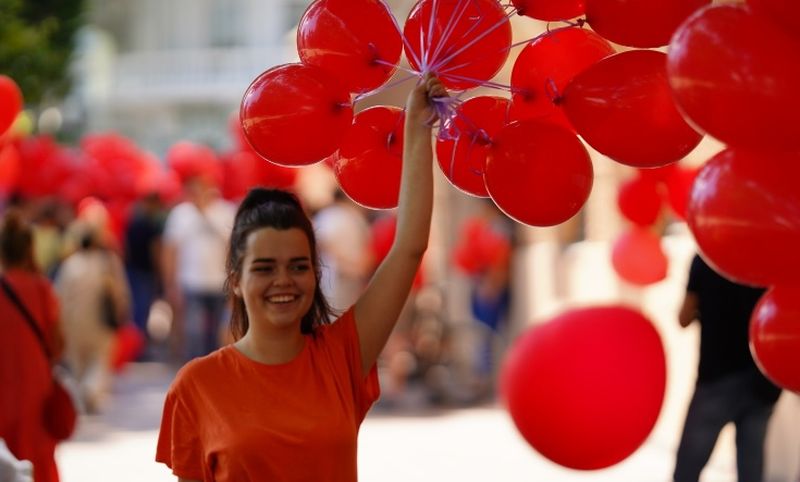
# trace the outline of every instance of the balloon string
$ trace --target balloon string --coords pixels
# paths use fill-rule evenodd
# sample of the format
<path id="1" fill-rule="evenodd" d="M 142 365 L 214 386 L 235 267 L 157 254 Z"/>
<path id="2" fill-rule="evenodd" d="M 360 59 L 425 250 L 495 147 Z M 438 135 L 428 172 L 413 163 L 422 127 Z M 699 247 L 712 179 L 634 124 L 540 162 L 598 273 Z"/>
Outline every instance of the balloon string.
<path id="1" fill-rule="evenodd" d="M 454 52 L 430 67 L 431 71 L 435 72 L 459 54 L 475 45 L 479 41 L 504 24 L 508 23 L 510 16 L 514 14 L 514 11 L 506 14 L 504 17 L 489 28 L 467 42 Z"/>
<path id="2" fill-rule="evenodd" d="M 420 21 L 420 42 L 421 54 L 423 65 L 419 65 L 421 70 L 425 71 L 429 61 L 430 47 L 431 47 L 433 32 L 434 20 L 438 5 L 438 0 L 433 0 L 431 13 L 428 23 L 427 40 L 424 35 L 424 27 Z"/>
<path id="3" fill-rule="evenodd" d="M 414 74 L 416 76 L 423 76 L 420 72 L 412 68 L 402 66 L 395 63 L 389 62 L 382 59 L 375 59 L 374 62 L 378 64 L 388 66 L 406 72 L 410 74 Z"/>
<path id="4" fill-rule="evenodd" d="M 420 77 L 418 72 L 412 70 L 412 74 L 395 81 L 389 83 L 379 87 L 369 92 L 363 93 L 358 95 L 354 98 L 353 103 L 360 101 L 364 99 L 378 94 L 403 83 L 411 79 Z M 390 63 L 386 62 L 388 65 L 394 65 Z"/>
<path id="5" fill-rule="evenodd" d="M 453 10 L 454 14 L 450 16 L 437 45 L 433 48 L 433 52 L 430 57 L 431 62 L 432 64 L 440 54 L 442 50 L 447 43 L 450 37 L 466 11 L 470 0 L 459 0 Z M 431 37 L 429 42 L 433 42 L 433 38 Z M 432 12 L 431 18 L 435 17 Z"/>
<path id="6" fill-rule="evenodd" d="M 421 66 L 420 60 L 409 41 L 406 37 L 403 30 L 400 26 L 397 20 L 393 14 L 388 15 L 391 19 L 396 30 L 400 36 L 404 44 L 407 55 L 410 55 L 413 60 L 416 64 Z"/>
<path id="7" fill-rule="evenodd" d="M 517 88 L 513 86 L 490 81 L 485 81 L 480 79 L 453 74 L 445 73 L 440 73 L 439 77 L 473 83 L 477 86 L 481 86 L 515 93 L 520 93 L 524 92 L 524 89 Z"/>
<path id="8" fill-rule="evenodd" d="M 545 85 L 545 91 L 550 101 L 555 105 L 559 105 L 562 101 L 562 97 L 555 82 L 552 78 L 547 78 Z"/>

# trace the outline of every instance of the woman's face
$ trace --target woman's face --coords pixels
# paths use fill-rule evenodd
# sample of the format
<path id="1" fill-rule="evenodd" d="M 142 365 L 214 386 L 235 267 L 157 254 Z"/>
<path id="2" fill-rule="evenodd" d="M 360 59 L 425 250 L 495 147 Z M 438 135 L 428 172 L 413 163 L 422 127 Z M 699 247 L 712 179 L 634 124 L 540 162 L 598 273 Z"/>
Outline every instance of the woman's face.
<path id="1" fill-rule="evenodd" d="M 279 230 L 272 228 L 262 228 L 250 233 L 247 239 L 240 277 L 234 288 L 234 294 L 243 297 L 251 327 L 257 325 L 269 330 L 299 329 L 300 320 L 309 310 L 313 301 L 316 288 L 315 270 L 312 264 L 309 240 L 303 231 L 298 228 Z"/>

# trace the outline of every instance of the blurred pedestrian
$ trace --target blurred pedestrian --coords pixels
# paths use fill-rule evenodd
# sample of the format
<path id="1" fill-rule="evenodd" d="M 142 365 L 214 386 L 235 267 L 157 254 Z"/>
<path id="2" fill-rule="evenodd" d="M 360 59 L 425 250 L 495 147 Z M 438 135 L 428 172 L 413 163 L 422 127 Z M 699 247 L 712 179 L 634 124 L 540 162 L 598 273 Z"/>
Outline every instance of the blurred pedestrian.
<path id="1" fill-rule="evenodd" d="M 6 285 L 0 292 L 0 332 L 0 387 L 0 436 L 17 459 L 32 461 L 36 482 L 58 482 L 58 473 L 55 458 L 56 441 L 46 429 L 44 421 L 44 405 L 52 386 L 51 364 L 59 359 L 63 350 L 63 340 L 59 323 L 59 309 L 58 300 L 48 280 L 37 271 L 33 255 L 33 236 L 31 228 L 17 210 L 9 209 L 5 214 L 0 232 L 0 262 L 3 268 L 2 283 Z M 25 313 L 30 316 L 43 337 L 44 348 Z M 13 299 L 18 299 L 22 309 L 17 306 Z"/>
<path id="2" fill-rule="evenodd" d="M 158 193 L 153 193 L 146 196 L 135 204 L 132 215 L 125 234 L 125 266 L 131 290 L 133 305 L 133 321 L 142 334 L 147 334 L 147 323 L 151 305 L 159 294 L 161 281 L 159 270 L 159 264 L 161 257 L 161 239 L 166 215 Z"/>
<path id="3" fill-rule="evenodd" d="M 56 275 L 55 284 L 61 304 L 61 314 L 66 344 L 65 358 L 79 385 L 84 407 L 91 414 L 101 410 L 109 394 L 112 370 L 112 350 L 116 332 L 130 317 L 130 290 L 121 260 L 118 254 L 103 243 L 104 237 L 95 225 L 78 220 L 76 227 L 71 228 L 75 233 L 79 233 L 80 247 L 63 261 Z"/>
<path id="4" fill-rule="evenodd" d="M 363 292 L 373 268 L 370 246 L 370 227 L 363 208 L 351 201 L 340 189 L 336 189 L 333 203 L 319 210 L 313 218 L 313 223 L 317 240 L 322 273 L 320 281 L 320 288 L 333 309 L 342 312 L 351 306 Z"/>
<path id="5" fill-rule="evenodd" d="M 765 290 L 735 283 L 717 273 L 699 255 L 695 255 L 691 264 L 685 297 L 679 313 L 679 321 L 682 327 L 687 327 L 696 319 L 700 324 L 700 354 L 696 386 L 688 411 L 677 455 L 674 477 L 675 482 L 697 482 L 713 450 L 720 432 L 729 422 L 736 426 L 737 473 L 739 482 L 761 482 L 764 474 L 764 444 L 769 418 L 782 391 L 766 379 L 757 368 L 750 352 L 748 332 L 751 313 Z"/>
<path id="6" fill-rule="evenodd" d="M 225 280 L 224 262 L 227 244 L 235 213 L 235 206 L 221 198 L 212 176 L 200 172 L 187 178 L 184 184 L 186 200 L 173 208 L 167 216 L 163 235 L 161 265 L 165 295 L 176 316 L 176 335 L 179 341 L 180 358 L 185 361 L 208 354 L 219 346 L 220 329 L 226 314 L 226 303 L 223 287 Z"/>
<path id="7" fill-rule="evenodd" d="M 444 88 L 434 78 L 427 78 L 409 97 L 406 119 L 404 157 L 397 234 L 391 250 L 357 303 L 331 324 L 331 311 L 319 287 L 320 269 L 313 227 L 296 197 L 279 190 L 254 189 L 240 204 L 232 234 L 228 259 L 228 286 L 233 299 L 232 326 L 236 342 L 181 368 L 166 397 L 156 459 L 170 466 L 180 480 L 228 481 L 253 480 L 355 481 L 357 477 L 356 457 L 358 427 L 379 393 L 375 363 L 404 304 L 428 241 L 433 198 L 432 140 L 430 122 L 434 117 L 429 98 L 444 95 Z"/>

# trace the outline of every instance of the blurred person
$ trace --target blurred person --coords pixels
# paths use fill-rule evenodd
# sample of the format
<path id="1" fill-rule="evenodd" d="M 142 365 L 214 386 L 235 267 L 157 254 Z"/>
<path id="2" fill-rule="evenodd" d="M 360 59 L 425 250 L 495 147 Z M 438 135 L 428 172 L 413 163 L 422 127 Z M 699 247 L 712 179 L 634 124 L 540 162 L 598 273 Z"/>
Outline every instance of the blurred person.
<path id="1" fill-rule="evenodd" d="M 689 407 L 677 453 L 674 477 L 675 482 L 696 482 L 709 459 L 721 430 L 729 423 L 734 423 L 736 430 L 737 470 L 738 482 L 761 482 L 764 474 L 764 444 L 768 423 L 781 391 L 761 374 L 752 357 L 749 347 L 749 325 L 752 312 L 765 290 L 735 283 L 720 275 L 696 254 L 691 263 L 686 294 L 679 312 L 679 324 L 685 328 L 696 320 L 700 323 L 700 353 L 696 387 Z"/>
<path id="2" fill-rule="evenodd" d="M 373 267 L 370 245 L 370 226 L 362 207 L 357 205 L 347 197 L 341 189 L 336 188 L 332 204 L 319 210 L 313 218 L 313 223 L 317 240 L 322 271 L 320 286 L 326 298 L 334 310 L 343 311 L 350 307 L 363 292 Z"/>
<path id="3" fill-rule="evenodd" d="M 54 454 L 56 442 L 45 428 L 43 415 L 44 405 L 52 386 L 51 364 L 59 359 L 63 350 L 63 340 L 59 323 L 59 304 L 50 282 L 38 272 L 33 255 L 33 236 L 31 228 L 17 210 L 10 209 L 5 213 L 0 231 L 0 261 L 3 281 L 30 315 L 43 336 L 47 349 L 47 354 L 25 316 L 4 290 L 0 291 L 0 306 L 2 333 L 0 337 L 0 405 L 0 439 L 4 440 L 11 452 L 17 459 L 30 461 L 33 465 L 36 482 L 53 482 L 59 480 Z"/>
<path id="4" fill-rule="evenodd" d="M 176 314 L 178 344 L 182 361 L 187 361 L 210 353 L 219 346 L 220 328 L 226 314 L 226 301 L 223 289 L 225 278 L 224 264 L 227 244 L 235 213 L 235 206 L 221 198 L 211 175 L 199 173 L 186 178 L 184 185 L 186 200 L 173 208 L 167 216 L 162 239 L 161 263 L 164 293 Z"/>
<path id="5" fill-rule="evenodd" d="M 397 234 L 392 249 L 355 305 L 331 324 L 332 313 L 319 286 L 320 266 L 312 224 L 296 197 L 283 191 L 255 188 L 240 204 L 231 238 L 227 266 L 227 284 L 233 303 L 231 326 L 237 342 L 182 367 L 166 396 L 156 459 L 168 465 L 180 481 L 301 480 L 352 481 L 357 479 L 357 434 L 364 417 L 379 393 L 375 362 L 403 306 L 428 243 L 433 196 L 432 139 L 430 122 L 434 117 L 430 97 L 445 95 L 442 85 L 430 76 L 409 94 L 405 128 L 405 142 Z"/>
<path id="6" fill-rule="evenodd" d="M 78 221 L 79 226 L 72 228 L 73 232 L 80 233 L 80 246 L 62 262 L 55 279 L 56 290 L 61 302 L 61 314 L 66 344 L 66 360 L 78 383 L 83 403 L 88 413 L 96 413 L 102 409 L 109 393 L 111 378 L 111 359 L 116 330 L 129 319 L 130 301 L 130 291 L 122 262 L 118 254 L 104 244 L 102 235 L 94 226 Z"/>
<path id="7" fill-rule="evenodd" d="M 60 262 L 63 249 L 63 227 L 59 218 L 59 201 L 54 200 L 46 202 L 40 209 L 35 219 L 32 227 L 34 239 L 34 258 L 41 272 L 51 279 L 53 278 Z"/>
<path id="8" fill-rule="evenodd" d="M 135 205 L 125 233 L 125 267 L 131 289 L 133 305 L 133 321 L 142 333 L 147 334 L 147 323 L 151 306 L 160 292 L 160 274 L 158 269 L 161 256 L 161 240 L 165 218 L 165 212 L 158 193 L 152 193 L 139 200 Z"/>

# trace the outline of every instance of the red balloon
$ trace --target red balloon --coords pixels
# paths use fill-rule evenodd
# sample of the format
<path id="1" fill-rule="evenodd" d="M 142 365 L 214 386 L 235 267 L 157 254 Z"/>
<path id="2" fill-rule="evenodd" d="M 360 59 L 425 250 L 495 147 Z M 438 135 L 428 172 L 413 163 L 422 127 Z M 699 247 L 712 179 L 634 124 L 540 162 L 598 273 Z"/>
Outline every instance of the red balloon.
<path id="1" fill-rule="evenodd" d="M 692 187 L 687 213 L 688 224 L 704 257 L 715 270 L 740 283 L 764 286 L 797 282 L 800 271 L 800 198 L 796 180 L 800 178 L 800 153 L 770 153 L 728 149 L 709 160 L 701 169 Z"/>
<path id="2" fill-rule="evenodd" d="M 13 192 L 17 185 L 21 171 L 21 161 L 19 152 L 15 145 L 10 143 L 5 145 L 0 145 L 0 198 Z"/>
<path id="3" fill-rule="evenodd" d="M 23 98 L 22 93 L 15 81 L 9 77 L 4 75 L 0 75 L 0 135 L 4 134 L 7 129 L 13 124 L 17 116 L 21 111 L 23 103 Z"/>
<path id="4" fill-rule="evenodd" d="M 667 165 L 655 168 L 643 168 L 637 169 L 639 176 L 658 183 L 667 181 L 667 180 L 678 167 L 677 163 L 667 164 Z"/>
<path id="5" fill-rule="evenodd" d="M 374 221 L 371 226 L 371 236 L 372 240 L 370 245 L 372 252 L 375 266 L 378 266 L 388 254 L 394 241 L 396 233 L 396 224 L 397 220 L 394 214 L 389 213 Z M 425 282 L 424 267 L 424 261 L 419 267 L 412 283 L 412 290 L 417 290 L 423 286 Z"/>
<path id="6" fill-rule="evenodd" d="M 572 133 L 561 127 L 536 121 L 530 120 L 509 124 L 498 133 L 490 149 L 484 176 L 488 193 L 492 199 L 505 214 L 519 222 L 533 226 L 550 226 L 562 223 L 577 213 L 585 203 L 590 193 L 593 181 L 593 168 L 587 151 L 578 138 Z"/>
<path id="7" fill-rule="evenodd" d="M 659 185 L 654 181 L 645 177 L 637 176 L 622 183 L 619 188 L 617 198 L 617 204 L 622 215 L 627 219 L 637 225 L 644 226 L 650 226 L 654 224 L 658 218 L 661 211 L 662 203 L 662 199 L 659 190 Z"/>
<path id="8" fill-rule="evenodd" d="M 316 0 L 308 8 L 299 23 L 297 33 L 297 48 L 299 56 L 303 63 L 319 67 L 336 77 L 352 92 L 368 92 L 384 84 L 395 71 L 402 52 L 402 40 L 390 10 L 382 0 Z"/>
<path id="9" fill-rule="evenodd" d="M 612 265 L 618 275 L 624 280 L 632 284 L 642 286 L 656 283 L 666 278 L 668 266 L 668 260 L 661 246 L 660 238 L 644 227 L 635 227 L 622 234 L 615 242 L 612 249 Z"/>
<path id="10" fill-rule="evenodd" d="M 744 6 L 720 5 L 704 9 L 693 16 L 678 29 L 670 45 L 667 66 L 670 84 L 676 101 L 689 120 L 707 133 L 732 146 L 762 149 L 797 150 L 797 114 L 800 110 L 800 41 L 765 18 L 752 13 Z"/>
<path id="11" fill-rule="evenodd" d="M 640 447 L 652 430 L 661 411 L 666 385 L 666 360 L 660 336 L 650 321 L 637 311 L 621 306 L 574 309 L 530 329 L 515 341 L 504 362 L 501 374 L 501 392 L 506 406 L 518 430 L 532 447 L 553 462 L 572 469 L 593 470 L 609 467 L 625 459 Z"/>
<path id="12" fill-rule="evenodd" d="M 670 38 L 681 23 L 698 9 L 711 3 L 711 0 L 586 0 L 586 20 L 593 30 L 605 38 L 615 43 L 631 47 L 646 48 L 665 46 L 670 42 Z"/>
<path id="13" fill-rule="evenodd" d="M 756 12 L 769 17 L 773 22 L 784 27 L 786 31 L 796 36 L 800 34 L 800 3 L 795 0 L 747 0 L 747 4 Z"/>
<path id="14" fill-rule="evenodd" d="M 489 146 L 495 134 L 508 123 L 508 112 L 510 104 L 508 100 L 500 97 L 480 96 L 468 100 L 457 107 L 452 118 L 447 120 L 439 135 L 436 145 L 437 158 L 440 169 L 453 185 L 467 194 L 479 197 L 488 197 L 483 177 Z"/>
<path id="15" fill-rule="evenodd" d="M 459 241 L 453 249 L 453 260 L 457 268 L 469 275 L 478 274 L 492 267 L 505 265 L 511 255 L 511 244 L 509 239 L 502 234 L 495 231 L 488 220 L 479 216 L 466 219 L 460 229 Z"/>
<path id="16" fill-rule="evenodd" d="M 350 96 L 346 89 L 325 71 L 317 67 L 300 64 L 285 64 L 268 70 L 257 77 L 245 92 L 240 109 L 240 118 L 247 139 L 258 154 L 274 163 L 289 166 L 300 166 L 316 163 L 336 151 L 351 123 L 353 114 Z"/>
<path id="17" fill-rule="evenodd" d="M 511 75 L 512 97 L 512 117 L 516 120 L 557 116 L 561 118 L 562 123 L 570 124 L 556 103 L 568 84 L 575 76 L 600 60 L 614 53 L 614 48 L 604 39 L 590 30 L 576 27 L 567 27 L 549 31 L 524 47 L 515 61 Z"/>
<path id="18" fill-rule="evenodd" d="M 679 167 L 666 179 L 667 197 L 667 201 L 673 212 L 680 220 L 686 220 L 686 213 L 692 186 L 700 169 L 694 168 L 687 168 Z"/>
<path id="19" fill-rule="evenodd" d="M 179 175 L 182 181 L 195 176 L 204 176 L 215 184 L 219 185 L 222 181 L 222 168 L 216 154 L 210 147 L 189 141 L 179 141 L 171 146 L 166 154 L 166 162 L 169 167 Z"/>
<path id="20" fill-rule="evenodd" d="M 513 5 L 515 6 L 518 14 L 540 20 L 551 21 L 560 21 L 576 17 L 581 15 L 585 12 L 584 0 L 512 0 Z"/>
<path id="21" fill-rule="evenodd" d="M 447 88 L 459 90 L 475 87 L 493 77 L 504 64 L 508 56 L 512 38 L 511 25 L 505 12 L 497 0 L 420 0 L 411 10 L 404 26 L 404 35 L 407 40 L 406 55 L 412 67 L 421 72 L 433 71 Z"/>
<path id="22" fill-rule="evenodd" d="M 405 115 L 402 109 L 392 106 L 376 106 L 357 113 L 337 155 L 334 166 L 334 173 L 343 192 L 355 202 L 365 207 L 373 209 L 390 209 L 398 206 L 402 165 L 403 131 Z"/>
<path id="23" fill-rule="evenodd" d="M 800 323 L 800 286 L 773 286 L 765 293 L 755 308 L 751 318 L 750 329 L 750 349 L 755 361 L 762 372 L 777 385 L 800 394 Z"/>
<path id="24" fill-rule="evenodd" d="M 636 167 L 659 167 L 679 160 L 695 148 L 703 137 L 688 125 L 676 108 L 667 80 L 665 67 L 666 55 L 658 51 L 644 50 L 634 50 L 620 53 L 603 59 L 575 77 L 567 87 L 562 98 L 563 107 L 571 123 L 584 140 L 598 151 L 620 163 Z"/>

